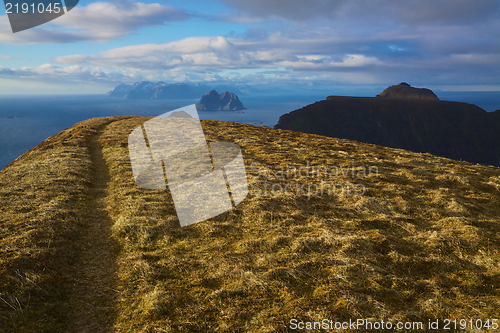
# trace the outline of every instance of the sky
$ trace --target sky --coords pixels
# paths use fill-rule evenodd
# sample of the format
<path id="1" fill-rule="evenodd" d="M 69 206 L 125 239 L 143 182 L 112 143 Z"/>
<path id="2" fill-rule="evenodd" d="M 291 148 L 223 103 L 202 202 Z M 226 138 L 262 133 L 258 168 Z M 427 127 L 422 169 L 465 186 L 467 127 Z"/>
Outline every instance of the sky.
<path id="1" fill-rule="evenodd" d="M 46 24 L 13 34 L 5 10 L 0 17 L 0 94 L 102 94 L 121 83 L 143 81 L 181 82 L 249 86 L 261 89 L 284 89 L 297 92 L 324 90 L 351 92 L 361 89 L 378 89 L 405 81 L 413 86 L 445 91 L 500 91 L 500 0 L 230 0 L 198 1 L 174 0 L 144 1 L 96 1 L 82 0 L 72 11 Z"/>

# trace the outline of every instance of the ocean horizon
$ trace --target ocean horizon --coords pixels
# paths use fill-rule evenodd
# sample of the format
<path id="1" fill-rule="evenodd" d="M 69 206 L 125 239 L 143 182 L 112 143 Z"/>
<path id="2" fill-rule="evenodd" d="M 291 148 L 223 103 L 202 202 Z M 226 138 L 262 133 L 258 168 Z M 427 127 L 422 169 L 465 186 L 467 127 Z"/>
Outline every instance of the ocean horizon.
<path id="1" fill-rule="evenodd" d="M 24 153 L 48 138 L 77 123 L 90 118 L 112 116 L 155 116 L 188 105 L 197 103 L 200 99 L 154 100 L 133 100 L 114 98 L 104 95 L 18 95 L 12 96 L 0 95 L 0 170 Z M 288 95 L 272 96 L 244 95 L 239 97 L 247 110 L 240 111 L 198 111 L 201 119 L 219 120 L 251 124 L 257 126 L 264 126 L 273 127 L 278 121 L 280 116 L 326 98 L 324 94 L 319 95 L 292 96 Z M 435 92 L 441 100 L 464 102 L 476 105 L 489 112 L 500 109 L 500 92 Z"/>
<path id="2" fill-rule="evenodd" d="M 20 156 L 48 138 L 77 123 L 91 118 L 113 116 L 156 116 L 181 107 L 197 103 L 200 99 L 152 100 L 134 100 L 115 98 L 104 95 L 18 95 L 14 96 L 0 96 L 0 170 Z M 267 126 L 272 127 L 277 123 L 280 116 L 314 102 L 326 98 L 326 96 L 308 96 L 302 97 L 290 96 L 282 97 L 257 96 L 240 98 L 247 109 L 240 111 L 198 111 L 200 119 L 206 119 L 227 121 L 251 124 L 257 126 Z"/>

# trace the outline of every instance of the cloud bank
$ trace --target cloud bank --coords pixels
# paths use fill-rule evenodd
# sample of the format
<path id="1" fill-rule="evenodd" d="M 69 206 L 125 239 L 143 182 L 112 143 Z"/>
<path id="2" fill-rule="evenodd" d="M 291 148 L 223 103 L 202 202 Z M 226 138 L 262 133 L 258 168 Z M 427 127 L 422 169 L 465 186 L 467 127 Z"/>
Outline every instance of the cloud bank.
<path id="1" fill-rule="evenodd" d="M 67 15 L 63 15 L 49 24 L 44 25 L 15 34 L 12 33 L 7 15 L 0 17 L 0 43 L 15 44 L 58 43 L 81 42 L 105 42 L 121 38 L 132 33 L 141 28 L 165 25 L 171 22 L 188 20 L 192 15 L 185 10 L 156 3 L 148 4 L 137 2 L 133 3 L 125 1 L 123 2 L 95 2 L 85 6 L 77 6 Z"/>
<path id="2" fill-rule="evenodd" d="M 356 18 L 369 21 L 395 21 L 399 23 L 415 25 L 432 23 L 437 24 L 468 24 L 489 19 L 498 15 L 500 8 L 498 0 L 407 0 L 403 1 L 397 0 L 338 0 L 334 1 L 328 0 L 311 0 L 307 1 L 295 0 L 255 0 L 251 1 L 241 0 L 220 0 L 232 9 L 231 15 L 256 20 L 281 20 L 297 22 L 312 20 L 325 20 L 330 21 Z"/>
<path id="3" fill-rule="evenodd" d="M 70 42 L 75 40 L 101 42 L 123 37 L 145 27 L 165 25 L 169 22 L 188 20 L 196 17 L 206 22 L 241 23 L 248 27 L 245 32 L 210 36 L 201 31 L 199 36 L 184 38 L 167 43 L 131 45 L 96 53 L 76 52 L 70 55 L 56 57 L 43 66 L 16 68 L 2 67 L 0 75 L 74 81 L 109 82 L 148 80 L 211 82 L 237 82 L 255 84 L 327 85 L 332 84 L 390 84 L 406 81 L 419 85 L 476 85 L 500 86 L 500 2 L 496 0 L 356 0 L 314 0 L 310 1 L 288 0 L 263 1 L 220 0 L 229 9 L 212 17 L 160 4 L 98 2 L 74 10 L 75 15 L 56 19 L 57 26 L 28 30 L 21 38 L 24 43 Z M 0 42 L 8 37 L 0 33 Z M 0 20 L 0 32 L 5 23 Z"/>

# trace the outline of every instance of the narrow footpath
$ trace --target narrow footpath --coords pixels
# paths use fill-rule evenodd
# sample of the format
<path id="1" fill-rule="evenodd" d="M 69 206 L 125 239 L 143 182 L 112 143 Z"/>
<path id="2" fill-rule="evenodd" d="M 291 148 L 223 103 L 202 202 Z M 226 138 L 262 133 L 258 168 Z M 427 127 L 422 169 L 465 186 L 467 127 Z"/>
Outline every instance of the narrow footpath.
<path id="1" fill-rule="evenodd" d="M 114 320 L 116 316 L 116 301 L 119 294 L 116 290 L 117 280 L 117 259 L 119 247 L 112 237 L 112 220 L 106 210 L 106 199 L 110 177 L 108 169 L 103 158 L 102 151 L 99 143 L 99 139 L 109 122 L 99 126 L 97 133 L 90 138 L 89 145 L 89 151 L 92 163 L 92 183 L 87 190 L 87 201 L 84 212 L 82 210 L 84 224 L 82 228 L 82 234 L 77 245 L 79 252 L 72 273 L 72 288 L 69 303 L 70 311 L 67 330 L 68 333 L 89 333 L 112 332 Z"/>

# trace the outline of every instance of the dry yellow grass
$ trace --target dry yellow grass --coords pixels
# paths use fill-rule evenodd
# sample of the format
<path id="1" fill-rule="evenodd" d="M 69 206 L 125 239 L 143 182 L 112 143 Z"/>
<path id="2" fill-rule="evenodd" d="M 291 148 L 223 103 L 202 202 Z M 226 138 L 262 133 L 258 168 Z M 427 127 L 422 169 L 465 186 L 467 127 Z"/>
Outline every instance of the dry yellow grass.
<path id="1" fill-rule="evenodd" d="M 89 149 L 89 139 L 104 122 L 100 119 L 95 119 L 74 126 L 47 140 L 19 158 L 0 172 L 0 332 L 59 332 L 65 329 L 71 310 L 68 305 L 72 297 L 73 286 L 78 278 L 75 273 L 80 263 L 81 239 L 87 232 L 88 209 L 93 205 L 93 200 L 89 194 L 94 178 L 92 174 L 93 165 Z"/>
<path id="2" fill-rule="evenodd" d="M 122 118 L 117 117 L 84 122 L 54 138 L 0 172 L 0 231 L 2 235 L 0 254 L 0 323 L 10 331 L 32 331 L 38 325 L 48 332 L 65 331 L 76 320 L 88 320 L 89 326 L 101 323 L 100 331 L 137 332 L 287 332 L 291 318 L 307 321 L 367 318 L 388 321 L 426 321 L 430 319 L 491 319 L 500 317 L 500 169 L 351 141 L 226 122 L 201 121 L 208 140 L 236 142 L 242 149 L 251 187 L 249 196 L 236 208 L 212 219 L 180 229 L 169 191 L 142 190 L 135 185 L 128 156 L 127 140 L 129 132 L 149 118 L 134 117 Z M 83 306 L 74 300 L 82 290 L 70 288 L 74 273 L 82 270 L 70 262 L 86 262 L 78 243 L 86 239 L 89 204 L 111 220 L 103 225 L 101 231 L 111 233 L 120 252 L 101 251 L 104 262 L 116 262 L 117 268 L 100 275 L 89 275 L 106 296 L 107 319 L 72 316 L 68 305 Z M 254 188 L 264 179 L 259 173 L 268 175 L 271 184 L 303 183 L 310 186 L 322 180 L 329 184 L 362 183 L 366 188 L 364 195 L 314 195 L 274 192 L 265 195 Z M 303 165 L 378 167 L 378 176 L 354 177 L 351 173 L 337 177 L 272 177 L 269 167 Z M 98 135 L 106 168 L 93 168 L 109 174 L 107 181 L 100 180 L 102 198 L 97 203 L 89 189 L 97 180 L 91 171 L 95 161 L 91 154 L 90 138 Z M 93 307 L 100 295 L 92 295 L 88 301 Z M 36 324 L 25 324 L 26 317 Z"/>

